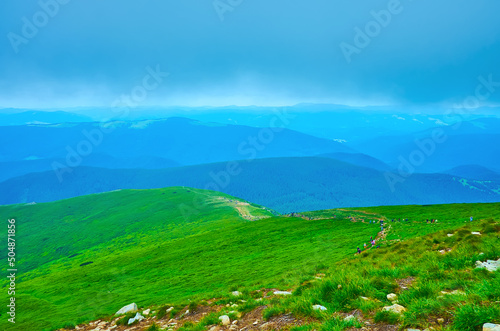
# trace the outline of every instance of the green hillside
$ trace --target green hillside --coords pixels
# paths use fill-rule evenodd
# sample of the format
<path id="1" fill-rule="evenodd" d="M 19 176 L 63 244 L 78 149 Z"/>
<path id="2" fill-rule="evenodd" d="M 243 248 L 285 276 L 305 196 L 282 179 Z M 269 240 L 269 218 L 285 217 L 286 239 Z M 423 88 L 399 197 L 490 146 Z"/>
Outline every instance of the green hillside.
<path id="1" fill-rule="evenodd" d="M 14 328 L 4 319 L 0 320 L 0 329 L 47 330 L 110 316 L 124 305 L 134 302 L 140 307 L 160 307 L 167 303 L 181 307 L 189 303 L 218 304 L 231 302 L 230 291 L 240 289 L 248 300 L 246 312 L 265 303 L 264 318 L 288 314 L 303 318 L 301 330 L 312 330 L 336 321 L 335 313 L 358 309 L 372 315 L 379 310 L 388 291 L 396 291 L 396 279 L 413 277 L 416 284 L 427 284 L 431 276 L 446 282 L 430 290 L 427 299 L 435 298 L 438 290 L 459 288 L 472 293 L 479 288 L 480 299 L 467 298 L 463 303 L 487 307 L 500 299 L 498 291 L 499 272 L 491 274 L 469 271 L 481 251 L 485 258 L 500 258 L 497 238 L 499 232 L 500 204 L 441 205 L 437 206 L 402 206 L 331 210 L 279 216 L 270 210 L 221 193 L 180 187 L 149 190 L 126 190 L 86 196 L 44 204 L 1 206 L 0 213 L 4 219 L 16 218 L 17 224 L 17 247 L 19 276 L 17 280 L 17 322 Z M 263 303 L 256 304 L 254 290 L 271 289 L 294 290 L 294 295 L 281 300 L 263 297 Z M 356 248 L 368 242 L 370 237 L 376 237 L 380 249 L 372 249 L 355 256 Z M 428 315 L 422 314 L 400 320 L 400 324 L 418 326 Z M 328 308 L 327 313 L 311 312 L 311 304 L 321 304 Z M 345 285 L 342 296 L 332 293 L 338 282 Z M 411 312 L 419 309 L 410 297 L 405 298 Z M 379 300 L 368 304 L 357 299 L 361 295 Z M 378 219 L 386 219 L 386 230 L 381 234 Z M 471 236 L 470 231 L 484 231 L 483 237 Z M 450 254 L 441 256 L 438 250 L 453 249 Z M 492 308 L 491 319 L 498 319 L 500 315 Z M 425 218 L 438 219 L 438 223 L 427 224 Z M 408 222 L 389 222 L 393 219 L 408 218 Z M 478 221 L 465 223 L 472 214 Z M 445 235 L 450 231 L 458 234 L 452 238 Z M 6 303 L 7 295 L 4 291 L 0 297 Z M 467 272 L 472 276 L 460 280 Z M 197 330 L 204 330 L 204 326 L 196 325 Z"/>

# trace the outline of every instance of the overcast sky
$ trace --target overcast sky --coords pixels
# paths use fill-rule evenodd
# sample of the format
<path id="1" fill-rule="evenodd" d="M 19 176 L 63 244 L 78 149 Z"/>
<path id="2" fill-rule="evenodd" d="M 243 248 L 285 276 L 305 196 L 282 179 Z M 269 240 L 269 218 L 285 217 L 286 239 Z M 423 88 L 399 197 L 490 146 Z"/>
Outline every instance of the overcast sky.
<path id="1" fill-rule="evenodd" d="M 130 95 L 139 105 L 286 105 L 304 102 L 332 103 L 352 105 L 385 105 L 456 104 L 475 94 L 480 82 L 477 77 L 492 81 L 481 89 L 481 105 L 500 105 L 500 78 L 500 0 L 386 0 L 380 1 L 342 0 L 175 0 L 40 0 L 3 0 L 0 9 L 0 107 L 36 107 L 105 106 L 113 104 L 121 95 Z M 151 69 L 170 74 L 149 78 Z"/>

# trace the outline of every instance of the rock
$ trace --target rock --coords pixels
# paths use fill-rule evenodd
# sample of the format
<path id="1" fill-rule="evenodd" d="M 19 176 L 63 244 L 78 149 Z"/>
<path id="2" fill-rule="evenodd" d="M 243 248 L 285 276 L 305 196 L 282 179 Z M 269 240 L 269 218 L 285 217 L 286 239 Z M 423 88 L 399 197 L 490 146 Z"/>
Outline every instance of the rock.
<path id="1" fill-rule="evenodd" d="M 150 309 L 147 309 L 143 311 L 143 315 L 149 315 L 151 311 Z"/>
<path id="2" fill-rule="evenodd" d="M 342 285 L 339 284 L 338 287 L 338 289 L 342 289 Z"/>
<path id="3" fill-rule="evenodd" d="M 292 293 L 288 291 L 274 291 L 273 293 L 276 295 L 292 295 Z"/>
<path id="4" fill-rule="evenodd" d="M 238 330 L 238 326 L 236 325 L 231 325 L 229 328 L 229 330 Z"/>
<path id="5" fill-rule="evenodd" d="M 237 325 L 238 324 L 238 320 L 234 320 L 232 323 L 233 325 Z"/>
<path id="6" fill-rule="evenodd" d="M 437 321 L 439 324 L 443 324 L 444 323 L 444 319 L 442 318 L 438 318 Z"/>
<path id="7" fill-rule="evenodd" d="M 496 261 L 494 260 L 487 260 L 486 262 L 476 261 L 476 268 L 484 268 L 491 272 L 493 272 L 499 269 L 500 269 L 500 259 Z"/>
<path id="8" fill-rule="evenodd" d="M 467 294 L 463 291 L 459 290 L 455 290 L 453 291 L 449 294 L 456 295 L 465 295 Z"/>
<path id="9" fill-rule="evenodd" d="M 356 319 L 354 315 L 350 315 L 344 318 L 345 323 L 346 322 L 348 322 Z"/>
<path id="10" fill-rule="evenodd" d="M 367 301 L 371 300 L 367 297 L 361 296 L 360 298 L 363 300 Z"/>
<path id="11" fill-rule="evenodd" d="M 117 311 L 115 315 L 120 315 L 125 314 L 131 312 L 136 312 L 138 309 L 137 305 L 134 303 L 127 305 L 123 307 L 118 311 Z"/>
<path id="12" fill-rule="evenodd" d="M 455 234 L 447 234 L 448 237 L 451 237 Z"/>
<path id="13" fill-rule="evenodd" d="M 135 316 L 134 317 L 129 319 L 128 324 L 129 325 L 137 321 L 139 321 L 139 322 L 145 319 L 144 316 L 143 316 L 137 312 Z"/>
<path id="14" fill-rule="evenodd" d="M 440 250 L 439 253 L 444 254 L 447 252 L 444 250 Z"/>
<path id="15" fill-rule="evenodd" d="M 313 309 L 316 310 L 326 311 L 327 309 L 327 308 L 321 305 L 313 305 Z"/>
<path id="16" fill-rule="evenodd" d="M 486 323 L 483 326 L 482 330 L 485 331 L 500 331 L 500 324 Z"/>
<path id="17" fill-rule="evenodd" d="M 229 317 L 227 315 L 223 315 L 219 317 L 219 321 L 220 319 L 222 323 L 225 327 L 226 326 L 230 325 L 231 322 Z"/>
<path id="18" fill-rule="evenodd" d="M 171 307 L 167 309 L 166 312 L 167 313 L 172 312 L 170 311 L 174 310 L 174 307 Z"/>
<path id="19" fill-rule="evenodd" d="M 231 306 L 232 308 L 236 308 L 239 306 L 236 304 L 232 304 Z"/>
<path id="20" fill-rule="evenodd" d="M 397 295 L 393 293 L 391 293 L 387 295 L 387 299 L 392 302 L 392 301 L 396 301 L 397 299 Z"/>
<path id="21" fill-rule="evenodd" d="M 420 331 L 422 330 L 416 329 L 406 329 L 406 331 Z"/>
<path id="22" fill-rule="evenodd" d="M 216 326 L 214 326 L 210 328 L 209 331 L 217 331 L 220 329 Z"/>
<path id="23" fill-rule="evenodd" d="M 471 232 L 471 234 L 476 235 L 481 235 L 481 233 L 479 232 Z"/>
<path id="24" fill-rule="evenodd" d="M 402 312 L 406 311 L 406 308 L 398 304 L 395 304 L 391 306 L 387 306 L 383 307 L 383 311 L 389 311 L 393 312 L 397 314 L 401 314 Z"/>
<path id="25" fill-rule="evenodd" d="M 257 321 L 254 321 L 253 325 L 258 325 L 259 321 L 260 320 L 255 320 Z"/>
<path id="26" fill-rule="evenodd" d="M 241 294 L 242 293 L 238 291 L 234 291 L 230 293 L 234 296 L 240 296 Z"/>

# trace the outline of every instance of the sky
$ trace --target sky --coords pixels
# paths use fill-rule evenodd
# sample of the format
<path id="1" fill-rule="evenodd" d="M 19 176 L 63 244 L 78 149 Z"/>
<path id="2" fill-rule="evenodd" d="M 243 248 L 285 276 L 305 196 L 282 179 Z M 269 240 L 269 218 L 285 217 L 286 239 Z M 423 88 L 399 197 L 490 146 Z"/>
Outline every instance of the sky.
<path id="1" fill-rule="evenodd" d="M 385 0 L 381 1 L 339 0 L 147 0 L 141 1 L 119 0 L 3 0 L 0 6 L 0 107 L 37 108 L 126 105 L 131 106 L 165 105 L 202 106 L 245 105 L 279 106 L 305 102 L 343 104 L 353 106 L 408 105 L 479 106 L 498 106 L 500 102 L 500 2 L 495 0 Z"/>

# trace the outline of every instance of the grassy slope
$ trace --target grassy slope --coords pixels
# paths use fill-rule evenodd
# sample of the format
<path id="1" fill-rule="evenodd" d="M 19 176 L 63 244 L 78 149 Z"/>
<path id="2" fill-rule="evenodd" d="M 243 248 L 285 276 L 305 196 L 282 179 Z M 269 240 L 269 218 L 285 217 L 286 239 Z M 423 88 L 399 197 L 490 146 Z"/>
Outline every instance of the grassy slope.
<path id="1" fill-rule="evenodd" d="M 332 283 L 356 280 L 353 284 L 359 286 L 354 297 L 338 300 L 327 283 L 318 285 L 293 302 L 285 302 L 286 308 L 278 307 L 276 311 L 304 307 L 303 302 L 320 303 L 332 309 L 347 309 L 364 304 L 355 299 L 363 293 L 382 299 L 396 278 L 419 275 L 423 281 L 429 281 L 429 275 L 439 276 L 439 257 L 429 258 L 447 245 L 460 244 L 460 236 L 441 239 L 446 233 L 462 226 L 469 217 L 499 220 L 500 204 L 382 207 L 335 210 L 306 213 L 312 220 L 295 217 L 269 217 L 252 223 L 241 217 L 238 208 L 245 208 L 244 215 L 272 216 L 271 212 L 219 193 L 185 188 L 170 188 L 155 190 L 129 190 L 88 196 L 51 203 L 26 206 L 17 205 L 0 207 L 0 215 L 18 220 L 17 239 L 20 262 L 18 266 L 23 272 L 18 280 L 18 328 L 34 330 L 47 329 L 67 323 L 94 319 L 100 315 L 111 314 L 124 305 L 135 301 L 139 306 L 184 302 L 188 299 L 219 297 L 231 289 L 271 287 L 286 289 L 295 287 L 321 269 L 328 268 Z M 352 251 L 377 233 L 380 227 L 367 221 L 381 218 L 388 219 L 400 217 L 411 219 L 408 223 L 390 223 L 389 239 L 403 238 L 411 241 L 395 244 L 392 240 L 382 244 L 382 249 L 373 250 L 353 258 Z M 483 249 L 491 259 L 496 251 L 473 242 L 477 238 L 461 234 L 476 250 Z M 470 266 L 479 252 L 469 249 L 470 256 L 458 263 L 459 267 Z M 453 255 L 448 255 L 440 268 L 449 268 L 454 265 Z M 366 283 L 363 275 L 379 278 L 381 282 Z M 408 317 L 405 324 L 418 326 L 420 315 L 412 320 Z M 437 225 L 421 222 L 427 218 L 438 218 Z M 445 278 L 450 281 L 462 274 L 460 270 Z M 423 235 L 440 231 L 439 238 L 430 238 Z M 429 266 L 419 266 L 423 261 L 432 261 Z M 94 263 L 84 266 L 79 265 L 90 260 Z M 466 224 L 472 229 L 480 223 Z M 348 216 L 353 216 L 357 222 L 348 221 Z M 328 219 L 333 213 L 337 215 L 335 219 Z M 2 319 L 0 328 L 7 327 Z M 479 276 L 469 282 L 478 282 Z M 495 294 L 485 293 L 494 299 Z M 420 309 L 417 304 L 411 311 Z"/>
<path id="2" fill-rule="evenodd" d="M 469 211 L 480 210 L 493 216 L 485 220 L 464 223 L 461 219 L 436 224 L 412 223 L 414 238 L 408 239 L 408 225 L 403 223 L 391 223 L 390 233 L 396 237 L 407 237 L 403 242 L 386 241 L 381 249 L 371 249 L 333 265 L 326 271 L 326 277 L 319 281 L 311 276 L 299 285 L 294 297 L 272 303 L 262 314 L 267 317 L 288 313 L 301 317 L 312 317 L 317 320 L 305 326 L 292 328 L 293 331 L 330 330 L 342 330 L 353 326 L 360 327 L 365 323 L 355 321 L 345 322 L 339 313 L 350 314 L 355 310 L 362 313 L 361 320 L 396 325 L 402 328 L 425 329 L 429 327 L 440 330 L 478 330 L 485 323 L 500 323 L 500 271 L 490 272 L 483 269 L 475 269 L 475 261 L 500 258 L 500 222 L 498 204 L 459 206 Z M 401 316 L 381 312 L 382 307 L 393 305 L 385 296 L 390 293 L 398 293 L 398 303 L 407 309 Z M 329 310 L 325 313 L 319 313 L 311 310 L 312 304 L 322 304 Z M 435 209 L 451 212 L 455 206 L 435 206 Z M 402 208 L 408 213 L 422 210 L 420 206 Z M 397 207 L 391 207 L 391 212 L 397 212 Z M 480 236 L 470 234 L 474 232 L 481 232 Z M 369 298 L 364 300 L 361 296 Z"/>
<path id="3" fill-rule="evenodd" d="M 352 253 L 355 242 L 376 234 L 376 230 L 361 223 L 352 223 L 346 220 L 310 221 L 298 218 L 273 217 L 250 222 L 240 216 L 239 208 L 257 217 L 272 216 L 271 212 L 260 207 L 247 205 L 234 198 L 214 192 L 181 188 L 170 188 L 155 190 L 128 190 L 88 196 L 51 203 L 24 206 L 18 205 L 0 207 L 0 213 L 6 218 L 17 218 L 18 269 L 23 270 L 18 279 L 18 323 L 16 327 L 33 330 L 49 328 L 65 323 L 91 319 L 100 314 L 111 314 L 126 303 L 133 302 L 143 306 L 163 302 L 179 302 L 195 296 L 209 297 L 234 286 L 279 286 L 285 288 L 301 277 L 303 273 L 314 269 L 319 265 L 336 261 Z M 84 266 L 79 265 L 90 261 L 94 263 Z M 6 325 L 2 319 L 0 329 Z"/>

